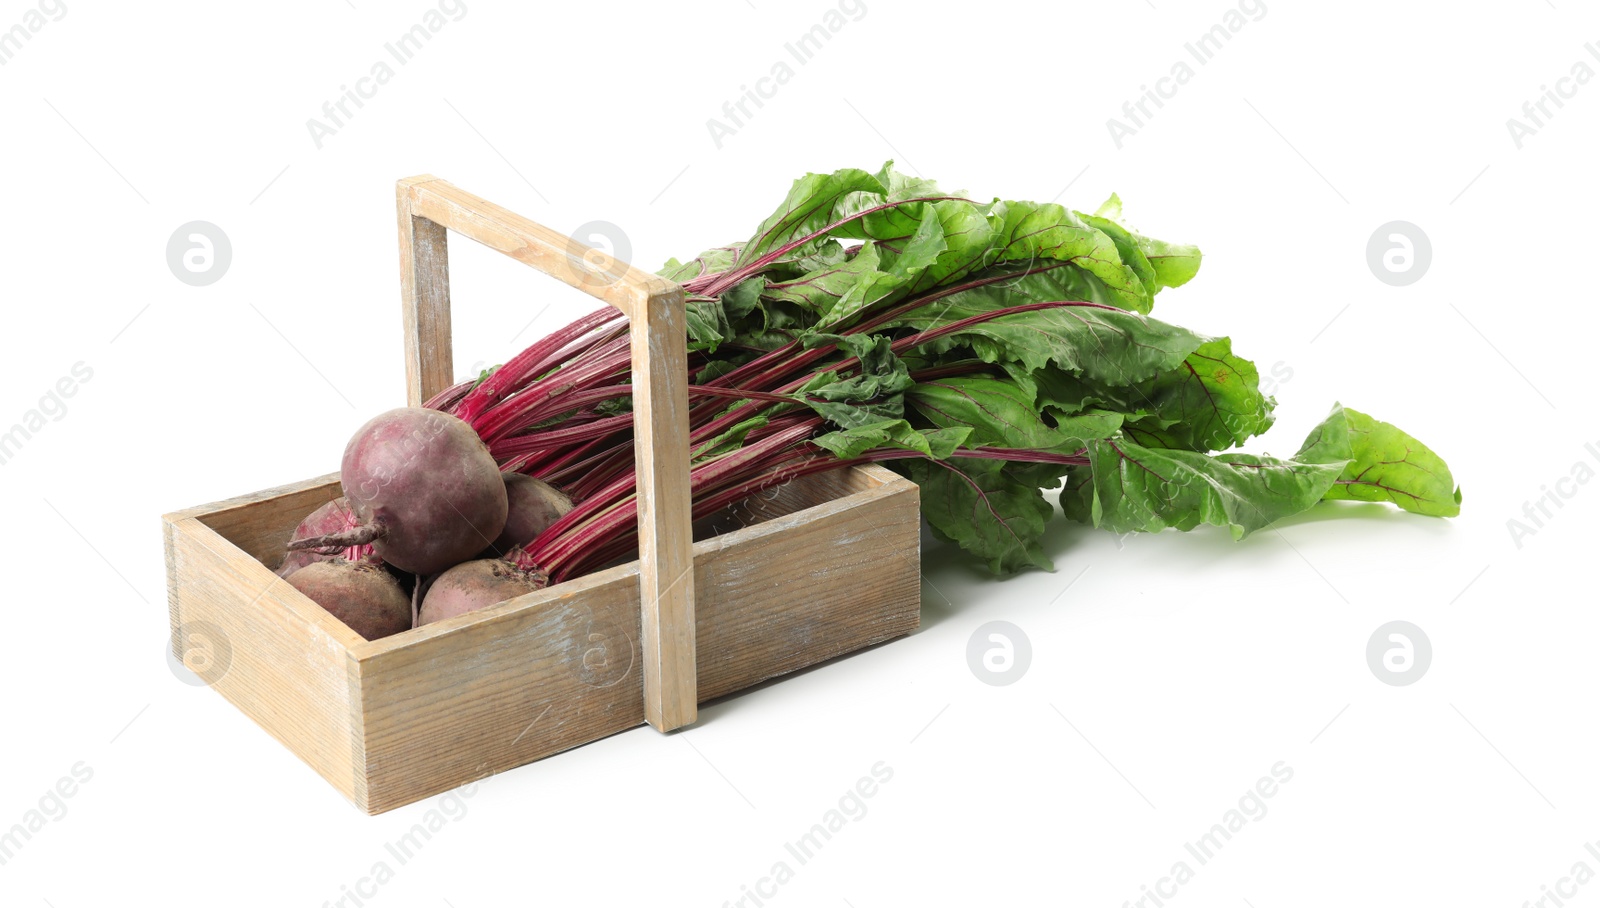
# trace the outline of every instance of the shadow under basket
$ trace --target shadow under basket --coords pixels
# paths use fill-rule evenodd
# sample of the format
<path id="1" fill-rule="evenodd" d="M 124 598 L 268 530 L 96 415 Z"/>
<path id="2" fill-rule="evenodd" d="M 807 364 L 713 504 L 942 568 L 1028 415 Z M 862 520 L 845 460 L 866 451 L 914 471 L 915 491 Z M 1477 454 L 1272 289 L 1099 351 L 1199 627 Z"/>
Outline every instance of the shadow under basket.
<path id="1" fill-rule="evenodd" d="M 376 814 L 644 723 L 639 637 L 641 614 L 637 561 L 619 565 L 481 610 L 370 642 L 273 574 L 291 531 L 306 514 L 341 494 L 337 474 L 164 517 L 174 654 L 204 648 L 208 662 L 200 672 L 212 687 L 301 758 L 361 809 Z M 920 604 L 918 487 L 885 468 L 866 465 L 806 477 L 752 498 L 709 523 L 746 525 L 693 544 L 698 695 L 702 702 L 915 630 Z"/>

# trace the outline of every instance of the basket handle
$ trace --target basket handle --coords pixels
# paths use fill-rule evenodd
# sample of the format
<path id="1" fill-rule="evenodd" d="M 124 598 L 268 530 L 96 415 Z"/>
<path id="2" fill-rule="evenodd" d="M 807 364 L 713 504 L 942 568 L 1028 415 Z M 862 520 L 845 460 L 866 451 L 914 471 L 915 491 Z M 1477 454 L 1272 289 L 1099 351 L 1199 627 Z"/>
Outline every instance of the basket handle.
<path id="1" fill-rule="evenodd" d="M 683 289 L 676 283 L 651 275 L 427 174 L 399 180 L 397 190 L 408 403 L 415 407 L 454 384 L 446 233 L 450 229 L 555 277 L 622 311 L 630 320 L 636 466 L 638 481 L 644 709 L 647 722 L 663 733 L 696 721 L 697 691 L 689 466 L 686 327 Z"/>

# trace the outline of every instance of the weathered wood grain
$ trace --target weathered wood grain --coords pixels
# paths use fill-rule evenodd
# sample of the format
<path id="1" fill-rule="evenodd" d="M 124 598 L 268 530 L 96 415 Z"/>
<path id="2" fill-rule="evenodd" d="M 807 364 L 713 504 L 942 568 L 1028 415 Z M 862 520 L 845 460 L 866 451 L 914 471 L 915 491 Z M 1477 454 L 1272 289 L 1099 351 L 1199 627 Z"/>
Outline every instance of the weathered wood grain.
<path id="1" fill-rule="evenodd" d="M 692 507 L 689 476 L 686 327 L 682 289 L 652 296 L 630 326 L 635 414 L 635 467 L 638 487 L 640 547 L 639 578 L 642 612 L 644 703 L 646 721 L 661 732 L 693 723 L 697 714 L 695 584 L 689 515 Z"/>
<path id="2" fill-rule="evenodd" d="M 701 524 L 700 542 L 692 536 L 688 482 L 686 362 L 681 288 L 616 261 L 431 177 L 416 177 L 398 186 L 408 397 L 415 406 L 449 385 L 451 372 L 446 228 L 470 236 L 623 309 L 631 319 L 642 513 L 640 558 L 485 610 L 368 642 L 273 574 L 293 527 L 308 513 L 340 494 L 337 473 L 164 516 L 172 645 L 180 659 L 198 632 L 226 643 L 230 661 L 211 685 L 364 810 L 377 813 L 646 722 L 665 730 L 693 721 L 698 703 L 914 630 L 920 605 L 918 489 L 882 466 L 856 467 L 805 477 L 762 493 Z"/>
<path id="3" fill-rule="evenodd" d="M 627 263 L 476 196 L 435 177 L 421 176 L 401 181 L 402 191 L 409 195 L 410 213 L 470 238 L 555 277 L 635 317 L 652 296 L 672 291 L 674 283 L 635 268 Z"/>
<path id="4" fill-rule="evenodd" d="M 364 639 L 275 575 L 266 565 L 205 523 L 207 515 L 188 512 L 166 515 L 163 526 L 169 575 L 169 615 L 173 653 L 181 662 L 196 649 L 208 660 L 203 677 L 221 694 L 357 804 L 365 801 L 359 702 L 351 683 L 356 671 L 351 649 Z M 299 521 L 304 500 L 327 492 L 325 481 L 313 480 L 284 493 L 256 501 L 223 503 L 218 522 L 246 541 L 261 536 L 261 529 Z"/>
<path id="5" fill-rule="evenodd" d="M 334 473 L 308 481 L 280 487 L 167 515 L 166 520 L 174 521 L 189 517 L 202 517 L 204 523 L 251 557 L 274 569 L 281 565 L 289 539 L 301 520 L 313 511 L 342 494 L 338 474 Z"/>
<path id="6" fill-rule="evenodd" d="M 368 642 L 278 578 L 238 543 L 275 537 L 339 491 L 333 476 L 170 514 L 165 518 L 174 652 L 180 655 L 189 644 L 179 634 L 214 627 L 231 649 L 231 664 L 213 686 L 365 811 L 379 813 L 646 722 L 638 561 L 611 568 L 485 610 Z M 874 466 L 817 474 L 785 485 L 740 510 L 748 524 L 694 544 L 697 698 L 702 702 L 914 630 L 919 621 L 918 489 L 891 472 Z"/>
<path id="7" fill-rule="evenodd" d="M 451 364 L 446 227 L 506 254 L 621 309 L 630 318 L 640 535 L 640 547 L 645 711 L 650 724 L 663 732 L 694 722 L 696 713 L 694 583 L 691 559 L 686 333 L 683 290 L 676 285 L 466 192 L 436 177 L 425 175 L 398 181 L 397 200 L 401 237 L 403 307 L 406 320 L 408 399 L 414 407 L 450 386 Z"/>
<path id="8" fill-rule="evenodd" d="M 356 646 L 365 733 L 368 811 L 379 812 L 645 723 L 638 562 L 584 576 L 485 610 Z M 860 469 L 856 482 L 867 487 L 841 498 L 825 498 L 837 482 L 797 482 L 785 491 L 797 509 L 695 544 L 697 691 L 702 702 L 912 631 L 919 622 L 918 493 L 916 486 L 876 467 Z"/>
<path id="9" fill-rule="evenodd" d="M 413 213 L 413 188 L 419 184 L 433 182 L 438 178 L 424 175 L 397 181 L 397 206 L 404 348 L 408 405 L 418 406 L 453 384 L 453 355 L 446 226 Z"/>

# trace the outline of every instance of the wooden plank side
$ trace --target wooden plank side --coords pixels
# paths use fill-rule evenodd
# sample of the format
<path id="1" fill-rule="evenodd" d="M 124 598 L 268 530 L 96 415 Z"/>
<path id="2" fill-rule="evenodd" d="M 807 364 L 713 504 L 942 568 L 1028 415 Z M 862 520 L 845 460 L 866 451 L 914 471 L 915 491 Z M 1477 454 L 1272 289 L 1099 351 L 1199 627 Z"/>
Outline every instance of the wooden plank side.
<path id="1" fill-rule="evenodd" d="M 478 613 L 358 647 L 366 738 L 369 811 L 384 811 L 643 723 L 638 564 L 634 563 L 600 572 Z M 694 545 L 698 698 L 703 701 L 914 630 L 920 614 L 917 488 L 903 481 L 885 483 Z"/>
<path id="2" fill-rule="evenodd" d="M 343 494 L 336 472 L 316 479 L 192 509 L 167 516 L 168 522 L 194 516 L 242 551 L 273 569 L 281 565 L 289 538 L 300 521 L 313 511 Z"/>
<path id="3" fill-rule="evenodd" d="M 878 488 L 889 483 L 909 483 L 904 478 L 877 464 L 868 464 L 849 469 L 832 470 L 800 477 L 759 492 L 727 509 L 728 516 L 745 526 L 790 514 L 815 504 L 846 497 L 859 492 Z"/>
<path id="4" fill-rule="evenodd" d="M 702 702 L 915 630 L 920 622 L 920 509 L 916 485 L 892 483 L 839 500 L 852 506 L 821 505 L 759 524 L 768 534 L 696 558 L 699 697 Z"/>
<path id="5" fill-rule="evenodd" d="M 644 709 L 646 720 L 659 731 L 669 731 L 693 723 L 697 715 L 695 581 L 693 569 L 689 456 L 686 331 L 683 292 L 675 287 L 671 292 L 650 298 L 642 316 L 631 320 L 630 339 L 632 356 L 639 513 L 639 536 Z"/>
<path id="6" fill-rule="evenodd" d="M 397 182 L 409 403 L 416 407 L 451 384 L 448 277 L 445 255 L 445 231 L 453 230 L 530 265 L 619 308 L 629 316 L 639 458 L 641 569 L 639 581 L 643 586 L 644 694 L 647 720 L 662 732 L 694 722 L 696 708 L 693 600 L 687 442 L 688 432 L 684 300 L 682 288 L 433 177 L 425 174 Z"/>
<path id="7" fill-rule="evenodd" d="M 580 593 L 540 594 L 494 608 L 500 613 L 359 662 L 363 712 L 366 728 L 363 771 L 368 780 L 368 812 L 379 813 L 643 723 L 642 677 L 639 664 L 637 572 L 615 568 L 602 579 L 587 578 Z"/>
<path id="8" fill-rule="evenodd" d="M 427 219 L 510 256 L 586 292 L 634 317 L 652 295 L 669 291 L 675 285 L 658 276 L 643 272 L 613 257 L 434 177 L 416 177 L 401 181 L 401 191 L 409 195 L 411 214 Z"/>
<path id="9" fill-rule="evenodd" d="M 445 225 L 414 215 L 412 186 L 437 180 L 430 176 L 420 176 L 397 183 L 397 205 L 405 363 L 408 406 L 419 406 L 454 383 L 452 333 L 449 289 L 447 232 Z"/>
<path id="10" fill-rule="evenodd" d="M 349 687 L 355 670 L 350 647 L 362 641 L 359 636 L 192 516 L 164 522 L 169 578 L 169 607 L 174 655 L 182 661 L 189 649 L 202 645 L 216 662 L 215 675 L 203 675 L 212 687 L 360 807 L 364 803 L 359 706 Z"/>
<path id="11" fill-rule="evenodd" d="M 256 492 L 183 509 L 162 516 L 165 522 L 176 522 L 183 519 L 213 515 L 227 510 L 275 500 L 284 497 L 313 491 L 332 484 L 336 487 L 339 480 L 339 474 L 335 472 L 321 476 L 273 487 Z"/>

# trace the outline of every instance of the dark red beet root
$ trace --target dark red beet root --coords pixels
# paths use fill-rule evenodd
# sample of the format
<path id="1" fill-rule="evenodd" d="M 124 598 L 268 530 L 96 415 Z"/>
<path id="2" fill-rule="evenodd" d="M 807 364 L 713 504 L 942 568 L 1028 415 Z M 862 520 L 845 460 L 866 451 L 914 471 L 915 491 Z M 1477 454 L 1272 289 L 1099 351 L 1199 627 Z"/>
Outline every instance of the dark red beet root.
<path id="1" fill-rule="evenodd" d="M 383 413 L 363 425 L 349 442 L 342 461 L 341 485 L 360 525 L 352 530 L 294 542 L 291 549 L 370 544 L 383 561 L 401 570 L 419 574 L 435 573 L 463 562 L 483 551 L 504 529 L 508 511 L 507 489 L 498 467 L 483 441 L 466 423 L 449 414 L 422 408 L 401 408 Z"/>
<path id="2" fill-rule="evenodd" d="M 489 548 L 488 555 L 504 556 L 513 549 L 524 546 L 572 509 L 573 503 L 570 498 L 547 482 L 524 474 L 506 473 L 504 479 L 508 496 L 508 516 L 504 530 Z"/>
<path id="3" fill-rule="evenodd" d="M 358 524 L 358 520 L 350 508 L 347 499 L 340 497 L 318 508 L 301 521 L 290 537 L 291 543 L 306 539 L 349 530 Z M 286 577 L 309 564 L 328 561 L 351 560 L 361 560 L 360 556 L 366 553 L 366 547 L 348 547 L 335 552 L 310 549 L 288 551 L 284 560 L 277 572 L 280 577 Z"/>
<path id="4" fill-rule="evenodd" d="M 294 572 L 287 580 L 289 584 L 317 603 L 367 640 L 373 640 L 409 629 L 412 625 L 411 602 L 396 579 L 380 565 L 368 562 L 330 561 L 310 564 Z"/>
<path id="5" fill-rule="evenodd" d="M 544 588 L 548 581 L 541 574 L 525 571 L 501 559 L 484 559 L 465 563 L 446 571 L 433 580 L 422 603 L 418 622 L 419 626 L 470 612 Z"/>

